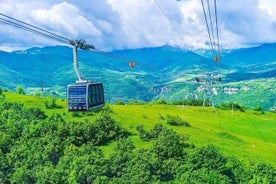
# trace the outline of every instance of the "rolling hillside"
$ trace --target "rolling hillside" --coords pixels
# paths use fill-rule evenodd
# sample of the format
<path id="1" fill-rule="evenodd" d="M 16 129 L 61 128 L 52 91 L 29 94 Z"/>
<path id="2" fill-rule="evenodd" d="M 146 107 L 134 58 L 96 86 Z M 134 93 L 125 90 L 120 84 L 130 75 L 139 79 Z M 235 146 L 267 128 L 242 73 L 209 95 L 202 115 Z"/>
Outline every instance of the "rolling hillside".
<path id="1" fill-rule="evenodd" d="M 125 128 L 131 132 L 137 134 L 136 126 L 143 125 L 147 131 L 153 128 L 155 124 L 160 123 L 173 129 L 184 137 L 189 135 L 189 142 L 199 146 L 205 146 L 209 144 L 213 144 L 221 149 L 228 156 L 236 157 L 245 162 L 250 163 L 250 161 L 264 161 L 271 164 L 276 167 L 275 157 L 276 149 L 276 139 L 275 135 L 276 127 L 276 113 L 272 113 L 268 112 L 264 114 L 253 110 L 247 110 L 243 112 L 227 110 L 221 110 L 216 108 L 208 107 L 178 106 L 176 105 L 167 105 L 151 102 L 144 104 L 138 104 L 132 103 L 124 105 L 109 104 L 105 106 L 112 108 L 112 118 L 119 122 Z M 69 121 L 91 119 L 96 117 L 98 113 L 83 113 L 78 113 L 78 117 L 73 113 L 68 112 L 66 108 L 66 102 L 63 100 L 56 101 L 59 108 L 49 109 L 45 108 L 45 102 L 50 99 L 46 97 L 39 97 L 23 95 L 11 93 L 5 93 L 6 100 L 10 102 L 18 102 L 22 103 L 27 107 L 34 107 L 42 109 L 48 115 L 57 114 L 63 114 L 63 118 Z M 192 127 L 181 127 L 166 125 L 167 116 L 177 116 L 184 121 L 189 123 Z M 143 147 L 143 143 L 138 141 L 136 146 Z M 137 140 L 137 135 L 133 135 L 133 141 Z"/>
<path id="2" fill-rule="evenodd" d="M 108 104 L 102 110 L 91 112 L 70 113 L 66 109 L 64 100 L 57 100 L 55 106 L 48 108 L 44 103 L 52 99 L 44 97 L 22 95 L 5 92 L 0 97 L 1 106 L 0 117 L 0 146 L 0 178 L 7 182 L 41 182 L 46 180 L 50 182 L 73 182 L 80 183 L 85 181 L 99 183 L 103 181 L 116 183 L 130 180 L 134 182 L 138 179 L 140 183 L 150 183 L 154 181 L 161 183 L 172 182 L 181 183 L 189 181 L 211 183 L 215 181 L 228 183 L 255 182 L 273 183 L 275 179 L 276 167 L 275 157 L 276 147 L 276 113 L 262 113 L 258 111 L 247 110 L 243 112 L 206 107 L 181 106 L 160 104 L 152 102 L 140 104 L 134 103 L 123 105 Z"/>

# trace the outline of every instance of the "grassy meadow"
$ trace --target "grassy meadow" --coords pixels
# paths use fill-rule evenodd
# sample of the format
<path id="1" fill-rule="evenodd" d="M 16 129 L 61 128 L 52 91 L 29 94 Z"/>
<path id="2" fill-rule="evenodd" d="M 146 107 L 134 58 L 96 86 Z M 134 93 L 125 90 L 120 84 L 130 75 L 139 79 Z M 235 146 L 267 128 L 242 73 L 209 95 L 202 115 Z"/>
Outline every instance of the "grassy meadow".
<path id="1" fill-rule="evenodd" d="M 216 108 L 208 107 L 179 106 L 175 105 L 156 104 L 154 102 L 145 104 L 129 104 L 123 105 L 107 104 L 112 111 L 111 116 L 123 127 L 132 133 L 131 138 L 136 148 L 144 148 L 152 146 L 150 142 L 144 142 L 139 139 L 136 127 L 142 124 L 145 130 L 150 130 L 155 124 L 159 123 L 174 130 L 189 143 L 195 147 L 206 146 L 212 144 L 219 148 L 223 155 L 230 157 L 234 157 L 245 163 L 246 165 L 252 162 L 265 162 L 276 168 L 276 113 L 266 112 L 263 114 L 257 111 L 249 110 L 243 112 L 227 110 L 221 110 Z M 91 120 L 96 119 L 99 115 L 99 111 L 89 112 L 82 112 L 74 113 L 66 111 L 66 100 L 56 99 L 57 107 L 52 109 L 46 108 L 45 103 L 54 99 L 48 97 L 30 96 L 5 92 L 5 97 L 7 101 L 14 102 L 19 102 L 23 103 L 25 107 L 36 107 L 42 109 L 48 116 L 58 113 L 66 120 L 71 121 L 83 121 L 87 119 Z M 177 116 L 183 121 L 188 123 L 191 126 L 172 126 L 167 124 L 168 116 Z M 100 148 L 107 157 L 111 154 L 116 142 L 112 142 Z"/>

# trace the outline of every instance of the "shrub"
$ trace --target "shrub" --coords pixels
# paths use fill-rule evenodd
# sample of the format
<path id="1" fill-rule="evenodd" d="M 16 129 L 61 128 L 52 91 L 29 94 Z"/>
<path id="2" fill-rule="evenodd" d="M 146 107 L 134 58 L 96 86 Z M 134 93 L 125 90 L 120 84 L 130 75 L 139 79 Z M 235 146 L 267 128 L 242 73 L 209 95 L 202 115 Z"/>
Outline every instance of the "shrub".
<path id="1" fill-rule="evenodd" d="M 203 100 L 199 99 L 193 99 L 189 101 L 188 100 L 188 105 L 195 106 L 202 106 L 203 104 Z M 205 104 L 211 104 L 209 102 Z"/>
<path id="2" fill-rule="evenodd" d="M 233 110 L 243 112 L 245 112 L 245 108 L 240 105 L 236 103 L 223 103 L 217 106 L 216 107 L 223 110 Z"/>
<path id="3" fill-rule="evenodd" d="M 16 89 L 16 93 L 21 94 L 25 94 L 23 86 L 17 86 Z"/>
<path id="4" fill-rule="evenodd" d="M 139 138 L 144 141 L 154 140 L 158 137 L 160 133 L 164 128 L 162 124 L 157 124 L 148 132 L 144 129 L 143 125 L 138 125 L 136 128 L 136 129 L 138 132 Z"/>
<path id="5" fill-rule="evenodd" d="M 158 136 L 153 146 L 153 151 L 156 155 L 157 153 L 157 157 L 162 160 L 166 160 L 170 158 L 178 158 L 182 157 L 184 153 L 183 148 L 184 146 L 178 134 L 172 130 L 167 128 L 163 128 L 162 131 L 160 131 Z"/>
<path id="6" fill-rule="evenodd" d="M 80 113 L 76 112 L 72 112 L 72 117 L 81 117 Z"/>
<path id="7" fill-rule="evenodd" d="M 257 105 L 259 106 L 256 106 L 253 110 L 260 113 L 260 114 L 264 114 L 264 111 L 261 106 Z"/>
<path id="8" fill-rule="evenodd" d="M 138 125 L 136 128 L 137 132 L 138 130 L 138 135 L 141 140 L 146 141 L 148 140 L 148 134 L 144 128 L 143 125 Z"/>
<path id="9" fill-rule="evenodd" d="M 131 105 L 142 105 L 146 104 L 146 102 L 140 101 L 131 101 L 126 104 Z"/>
<path id="10" fill-rule="evenodd" d="M 120 100 L 120 101 L 115 102 L 115 105 L 125 105 L 125 103 L 124 102 Z"/>
<path id="11" fill-rule="evenodd" d="M 212 145 L 210 145 L 206 147 L 198 148 L 193 154 L 189 156 L 188 161 L 190 163 L 191 169 L 196 170 L 196 169 L 205 168 L 211 170 L 224 171 L 226 167 L 227 159 L 219 153 L 216 147 Z"/>
<path id="12" fill-rule="evenodd" d="M 164 100 L 154 100 L 156 101 L 152 101 L 152 104 L 169 104 Z"/>
<path id="13" fill-rule="evenodd" d="M 253 182 L 260 183 L 275 183 L 276 181 L 276 170 L 272 166 L 265 163 L 259 163 L 261 164 L 256 164 L 253 169 L 252 174 L 253 172 L 253 179 L 251 180 L 252 184 Z"/>
<path id="14" fill-rule="evenodd" d="M 173 105 L 188 105 L 189 104 L 188 100 L 184 99 L 185 100 L 181 100 L 172 102 Z"/>
<path id="15" fill-rule="evenodd" d="M 56 103 L 56 99 L 52 97 L 48 98 L 47 99 L 45 102 L 45 106 L 47 109 L 51 109 L 56 108 L 58 107 Z"/>
<path id="16" fill-rule="evenodd" d="M 99 118 L 95 120 L 95 126 L 94 128 L 96 133 L 95 133 L 93 142 L 95 146 L 96 145 L 103 145 L 107 143 L 108 141 L 113 140 L 118 140 L 118 139 L 127 137 L 131 134 L 129 132 L 124 129 L 113 119 L 111 117 L 108 113 L 102 113 L 100 117 Z"/>
<path id="17" fill-rule="evenodd" d="M 40 92 L 36 92 L 34 95 L 37 97 L 40 97 L 41 95 L 41 93 Z"/>
<path id="18" fill-rule="evenodd" d="M 190 124 L 189 123 L 184 121 L 178 116 L 174 116 L 168 115 L 167 118 L 167 124 L 174 126 L 181 126 L 190 127 Z"/>

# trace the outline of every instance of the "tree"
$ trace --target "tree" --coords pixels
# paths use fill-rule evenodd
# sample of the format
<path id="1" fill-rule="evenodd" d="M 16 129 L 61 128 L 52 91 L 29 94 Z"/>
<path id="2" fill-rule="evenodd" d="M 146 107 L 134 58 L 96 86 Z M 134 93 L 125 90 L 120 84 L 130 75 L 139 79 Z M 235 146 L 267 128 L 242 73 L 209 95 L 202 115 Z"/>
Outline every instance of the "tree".
<path id="1" fill-rule="evenodd" d="M 110 114 L 106 112 L 105 112 L 101 114 L 101 116 L 97 119 L 95 121 L 95 127 L 94 127 L 96 131 L 94 137 L 93 143 L 96 145 L 102 145 L 106 143 L 111 140 L 117 140 L 121 138 L 124 138 L 130 135 L 130 133 L 121 127 L 115 120 L 111 118 Z"/>
<path id="2" fill-rule="evenodd" d="M 109 165 L 111 176 L 112 177 L 116 177 L 118 178 L 122 176 L 124 171 L 127 164 L 131 159 L 132 157 L 132 153 L 135 147 L 134 146 L 132 141 L 128 139 L 120 139 L 117 143 L 115 148 L 114 151 L 110 157 L 111 158 L 109 162 L 110 163 Z"/>
<path id="3" fill-rule="evenodd" d="M 264 163 L 259 163 L 261 164 L 256 164 L 253 168 L 252 172 L 253 176 L 253 178 L 254 179 L 250 180 L 250 184 L 260 183 L 269 184 L 276 183 L 276 169 L 269 165 Z"/>
<path id="4" fill-rule="evenodd" d="M 140 149 L 142 150 L 138 150 L 138 152 L 131 152 L 130 159 L 125 165 L 124 169 L 123 167 L 123 172 L 121 177 L 121 181 L 125 183 L 130 183 L 137 184 L 141 183 L 142 184 L 148 184 L 153 183 L 154 173 L 153 163 L 152 153 L 148 150 Z"/>
<path id="5" fill-rule="evenodd" d="M 103 176 L 107 176 L 107 163 L 101 150 L 91 144 L 86 144 L 88 145 L 83 145 L 79 147 L 72 145 L 67 146 L 64 150 L 64 154 L 61 158 L 57 165 L 57 172 L 60 176 L 59 177 L 61 181 L 58 183 L 81 183 L 79 184 L 93 183 L 99 177 Z"/>
<path id="6" fill-rule="evenodd" d="M 23 86 L 19 85 L 21 86 L 17 86 L 16 89 L 16 93 L 21 94 L 25 94 Z"/>
<path id="7" fill-rule="evenodd" d="M 52 97 L 51 97 L 47 98 L 47 100 L 45 102 L 45 107 L 48 109 L 53 109 L 58 107 L 56 103 L 56 99 Z"/>
<path id="8" fill-rule="evenodd" d="M 181 176 L 176 178 L 175 182 L 178 183 L 182 183 L 197 184 L 201 183 L 208 184 L 217 184 L 215 183 L 224 184 L 232 184 L 233 182 L 226 176 L 215 170 L 210 170 L 206 168 L 200 168 L 202 169 L 195 170 L 188 172 L 183 173 Z"/>
<path id="9" fill-rule="evenodd" d="M 171 158 L 181 158 L 184 154 L 184 153 L 183 149 L 184 145 L 181 141 L 179 136 L 172 130 L 167 128 L 163 128 L 153 146 L 153 152 L 156 153 L 158 158 L 162 160 L 165 160 Z"/>
<path id="10" fill-rule="evenodd" d="M 169 115 L 167 117 L 167 124 L 174 126 L 181 126 L 190 127 L 191 125 L 187 122 L 183 121 L 179 116 L 175 116 Z"/>
<path id="11" fill-rule="evenodd" d="M 220 172 L 224 171 L 226 167 L 227 159 L 220 154 L 215 146 L 211 145 L 197 149 L 195 153 L 189 156 L 188 161 L 190 164 L 190 169 L 193 170 L 199 169 L 202 168 L 206 168 L 210 170 L 216 170 Z"/>

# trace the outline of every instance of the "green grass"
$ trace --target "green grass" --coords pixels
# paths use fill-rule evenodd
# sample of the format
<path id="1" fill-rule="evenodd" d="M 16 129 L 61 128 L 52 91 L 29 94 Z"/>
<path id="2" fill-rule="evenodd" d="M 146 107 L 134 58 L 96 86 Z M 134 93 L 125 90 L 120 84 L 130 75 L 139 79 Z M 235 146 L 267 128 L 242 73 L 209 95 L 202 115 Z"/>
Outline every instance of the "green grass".
<path id="1" fill-rule="evenodd" d="M 205 107 L 179 106 L 171 105 L 158 105 L 154 104 L 136 105 L 109 105 L 113 112 L 111 116 L 126 129 L 133 133 L 132 139 L 136 148 L 150 147 L 152 143 L 141 141 L 138 137 L 136 127 L 142 124 L 147 131 L 153 128 L 155 124 L 160 123 L 173 129 L 184 137 L 189 137 L 188 142 L 198 147 L 212 144 L 218 147 L 226 157 L 235 157 L 247 164 L 254 162 L 265 162 L 270 164 L 276 168 L 276 113 L 265 112 L 265 114 L 259 114 L 255 111 L 249 110 L 245 112 L 241 112 Z M 61 107 L 57 109 L 46 109 L 45 104 L 47 98 L 41 97 L 22 95 L 9 93 L 5 93 L 7 101 L 18 101 L 22 103 L 27 107 L 37 107 L 42 109 L 48 115 L 58 113 L 62 115 L 65 120 L 72 121 L 81 121 L 85 119 L 95 119 L 100 113 L 94 112 L 79 113 L 80 117 L 73 117 L 71 113 L 66 110 L 66 101 L 61 99 L 57 100 L 57 105 Z M 184 121 L 189 123 L 191 127 L 169 126 L 166 122 L 168 115 L 174 116 L 178 116 Z M 104 153 L 108 156 L 112 151 L 115 145 L 114 142 L 102 147 Z"/>
<path id="2" fill-rule="evenodd" d="M 276 114 L 267 112 L 263 115 L 258 115 L 253 111 L 246 111 L 245 113 L 226 111 L 213 108 L 184 106 L 162 105 L 129 105 L 121 106 L 111 105 L 112 109 L 116 113 L 112 116 L 125 127 L 134 132 L 137 125 L 141 124 L 147 129 L 152 128 L 157 123 L 161 123 L 167 126 L 165 120 L 160 119 L 160 116 L 167 117 L 167 115 L 177 115 L 182 119 L 190 124 L 192 127 L 171 127 L 180 134 L 184 136 L 189 134 L 189 142 L 193 143 L 197 146 L 202 146 L 210 144 L 213 144 L 221 149 L 226 156 L 231 156 L 236 157 L 248 163 L 253 160 L 258 161 L 264 161 L 276 167 L 276 162 L 275 158 L 276 150 Z"/>

